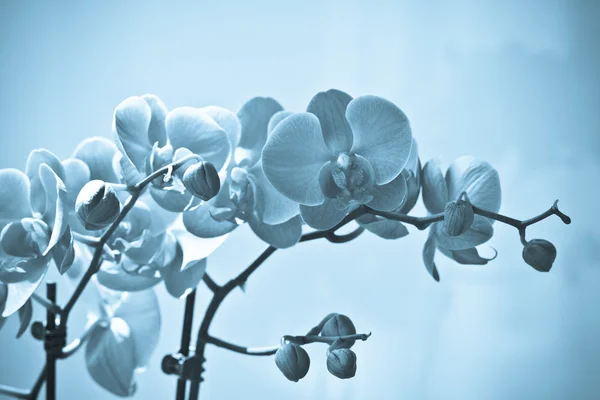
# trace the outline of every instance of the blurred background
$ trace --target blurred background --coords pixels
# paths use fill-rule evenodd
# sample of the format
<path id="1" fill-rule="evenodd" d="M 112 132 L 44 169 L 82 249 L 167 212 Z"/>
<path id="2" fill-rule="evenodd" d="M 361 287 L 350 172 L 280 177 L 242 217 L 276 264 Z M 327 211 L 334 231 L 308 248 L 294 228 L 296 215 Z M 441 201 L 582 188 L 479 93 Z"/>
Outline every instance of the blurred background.
<path id="1" fill-rule="evenodd" d="M 326 372 L 325 345 L 307 346 L 313 364 L 306 378 L 295 384 L 286 380 L 276 368 L 273 358 L 249 357 L 209 347 L 201 399 L 600 399 L 600 317 L 597 310 L 600 297 L 598 206 L 600 175 L 600 1 L 476 1 L 430 2 L 326 0 L 280 1 L 177 1 L 29 2 L 0 0 L 0 168 L 24 168 L 30 150 L 45 147 L 65 159 L 86 136 L 110 136 L 113 108 L 128 96 L 155 92 L 169 107 L 219 105 L 235 110 L 254 95 L 272 96 L 291 111 L 303 111 L 314 93 L 336 87 L 355 96 L 373 94 L 388 98 L 404 110 L 412 124 L 422 161 L 439 156 L 446 165 L 458 156 L 470 154 L 488 161 L 498 169 L 503 186 L 503 213 L 523 220 L 547 209 L 557 197 L 562 210 L 574 219 L 569 227 L 553 217 L 531 228 L 528 236 L 552 240 L 559 250 L 552 272 L 538 273 L 523 262 L 517 230 L 497 223 L 494 238 L 481 249 L 486 255 L 499 251 L 498 259 L 486 266 L 461 267 L 437 253 L 441 282 L 435 283 L 421 263 L 421 249 L 427 233 L 411 229 L 411 235 L 399 241 L 386 241 L 368 233 L 345 245 L 311 242 L 275 254 L 250 280 L 245 294 L 237 290 L 222 306 L 212 327 L 213 335 L 248 346 L 276 345 L 283 334 L 302 334 L 330 311 L 350 315 L 359 331 L 374 332 L 369 341 L 357 344 L 358 370 L 354 380 L 341 381 Z M 162 355 L 178 349 L 184 301 L 174 300 L 158 285 L 163 321 L 160 344 L 147 371 L 139 376 L 136 399 L 174 399 L 175 379 L 160 372 Z M 29 388 L 44 362 L 40 344 L 27 335 L 16 341 L 17 321 L 12 317 L 0 332 L 0 383 Z M 245 228 L 235 231 L 209 261 L 209 272 L 220 283 L 238 273 L 266 247 Z M 58 365 L 59 399 L 108 399 L 112 397 L 91 380 L 80 353 Z M 89 305 L 80 302 L 70 323 L 71 334 L 82 328 Z M 210 295 L 203 287 L 198 294 L 196 325 Z M 58 297 L 64 302 L 73 287 L 61 281 Z M 42 319 L 45 313 L 36 306 L 35 318 Z M 425 214 L 420 202 L 413 214 Z"/>

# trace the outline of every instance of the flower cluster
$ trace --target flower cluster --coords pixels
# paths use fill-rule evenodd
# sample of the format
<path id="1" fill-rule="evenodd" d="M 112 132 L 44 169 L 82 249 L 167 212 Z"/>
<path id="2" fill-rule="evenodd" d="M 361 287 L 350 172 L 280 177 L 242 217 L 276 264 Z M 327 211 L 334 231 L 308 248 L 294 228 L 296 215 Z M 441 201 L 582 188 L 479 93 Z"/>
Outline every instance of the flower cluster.
<path id="1" fill-rule="evenodd" d="M 492 165 L 469 156 L 456 159 L 443 174 L 437 159 L 422 166 L 408 116 L 391 101 L 372 95 L 354 97 L 335 89 L 315 94 L 303 112 L 286 111 L 278 101 L 267 97 L 252 97 L 236 113 L 219 106 L 169 108 L 153 94 L 129 97 L 116 107 L 112 127 L 113 141 L 97 136 L 78 144 L 71 157 L 61 160 L 45 148 L 32 151 L 23 170 L 0 169 L 0 327 L 5 318 L 18 311 L 21 322 L 19 336 L 29 327 L 34 294 L 51 265 L 79 285 L 65 309 L 49 304 L 65 319 L 89 281 L 96 287 L 101 311 L 88 330 L 86 353 L 87 368 L 95 381 L 116 395 L 129 396 L 135 392 L 134 372 L 145 365 L 159 338 L 160 318 L 153 287 L 163 281 L 168 293 L 177 298 L 184 297 L 206 278 L 207 258 L 233 230 L 245 223 L 271 250 L 289 248 L 301 241 L 324 238 L 336 243 L 352 240 L 366 230 L 384 239 L 397 239 L 408 235 L 407 223 L 429 231 L 422 253 L 427 271 L 438 281 L 439 273 L 433 258 L 437 250 L 460 264 L 485 264 L 491 260 L 480 256 L 476 247 L 492 239 L 494 221 L 500 221 L 518 228 L 523 246 L 522 259 L 538 271 L 549 271 L 556 258 L 556 247 L 544 239 L 525 240 L 526 227 L 553 214 L 570 221 L 555 205 L 547 213 L 522 222 L 499 214 L 501 199 L 500 177 Z M 311 361 L 302 346 L 310 341 L 328 342 L 327 369 L 341 380 L 356 375 L 356 355 L 350 348 L 359 337 L 351 320 L 342 314 L 331 314 L 305 337 L 287 337 L 275 353 L 275 363 L 289 381 L 297 381 L 307 374 Z M 421 218 L 407 215 L 421 196 L 429 215 Z M 339 236 L 335 231 L 354 220 L 359 225 L 351 235 Z M 207 284 L 215 292 L 221 288 L 209 279 Z M 247 276 L 233 281 L 234 286 L 244 284 Z M 303 236 L 304 225 L 315 230 Z"/>

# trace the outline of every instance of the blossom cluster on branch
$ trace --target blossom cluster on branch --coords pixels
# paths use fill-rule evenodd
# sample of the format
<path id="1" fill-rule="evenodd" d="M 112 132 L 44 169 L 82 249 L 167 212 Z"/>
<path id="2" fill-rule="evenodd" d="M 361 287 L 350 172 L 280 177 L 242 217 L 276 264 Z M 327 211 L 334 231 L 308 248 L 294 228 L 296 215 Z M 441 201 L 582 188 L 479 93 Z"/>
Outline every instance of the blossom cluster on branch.
<path id="1" fill-rule="evenodd" d="M 325 238 L 333 242 L 348 242 L 366 231 L 385 239 L 399 239 L 409 234 L 406 224 L 430 231 L 423 249 L 423 264 L 434 279 L 441 279 L 434 261 L 436 250 L 460 264 L 482 265 L 492 260 L 481 256 L 476 247 L 491 240 L 495 220 L 516 227 L 521 237 L 524 261 L 539 271 L 549 271 L 556 257 L 556 247 L 544 239 L 526 240 L 526 227 L 554 214 L 567 223 L 571 221 L 554 205 L 546 212 L 523 222 L 500 214 L 501 194 L 499 175 L 489 163 L 469 156 L 458 158 L 443 172 L 437 159 L 421 164 L 408 116 L 392 102 L 377 96 L 355 97 L 335 89 L 315 94 L 304 112 L 290 112 L 271 97 L 250 98 L 236 113 L 219 106 L 168 108 L 155 94 L 127 98 L 114 109 L 113 141 L 99 137 L 87 138 L 76 147 L 71 157 L 61 160 L 46 148 L 32 151 L 23 170 L 0 169 L 0 325 L 16 312 L 21 322 L 18 336 L 22 335 L 31 323 L 32 298 L 56 314 L 64 330 L 70 311 L 89 281 L 98 297 L 98 306 L 83 339 L 59 354 L 66 356 L 85 343 L 86 368 L 97 383 L 114 394 L 127 397 L 135 392 L 135 372 L 146 365 L 157 344 L 161 321 L 154 286 L 164 282 L 167 292 L 178 299 L 185 296 L 204 280 L 215 295 L 226 296 L 235 285 L 242 286 L 260 262 L 232 281 L 233 286 L 217 286 L 206 274 L 207 258 L 235 228 L 245 223 L 271 250 L 288 248 L 308 239 Z M 314 342 L 328 343 L 327 369 L 338 378 L 351 378 L 356 372 L 356 355 L 350 348 L 356 340 L 365 340 L 370 335 L 358 334 L 348 316 L 331 313 L 305 336 L 284 335 L 281 344 L 260 354 L 274 354 L 276 364 L 288 380 L 297 381 L 305 376 L 311 363 L 302 345 Z M 65 307 L 45 301 L 36 291 L 51 266 L 77 284 L 77 289 Z M 251 355 L 252 350 L 208 336 L 198 336 L 207 343 Z M 420 217 L 408 215 L 421 195 L 429 215 Z M 334 231 L 355 220 L 359 227 L 351 234 L 342 237 Z M 34 336 L 45 337 L 44 328 L 33 323 Z M 303 236 L 303 225 L 316 230 Z"/>

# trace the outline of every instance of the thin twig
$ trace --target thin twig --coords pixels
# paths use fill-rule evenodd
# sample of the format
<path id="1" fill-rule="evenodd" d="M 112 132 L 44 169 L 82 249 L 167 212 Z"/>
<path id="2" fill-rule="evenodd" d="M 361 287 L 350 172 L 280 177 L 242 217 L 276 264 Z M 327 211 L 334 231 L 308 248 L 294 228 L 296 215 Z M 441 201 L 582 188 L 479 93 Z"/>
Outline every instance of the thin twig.
<path id="1" fill-rule="evenodd" d="M 332 232 L 326 236 L 327 240 L 332 243 L 337 243 L 339 244 L 348 242 L 355 239 L 356 238 L 362 234 L 365 230 L 363 227 L 358 227 L 353 231 L 347 234 L 343 235 L 338 235 Z"/>
<path id="2" fill-rule="evenodd" d="M 314 343 L 324 343 L 331 344 L 338 340 L 345 341 L 360 340 L 365 341 L 371 336 L 371 333 L 366 334 L 356 334 L 340 336 L 327 336 L 315 335 L 293 336 L 287 335 L 282 338 L 286 341 L 300 345 Z"/>
<path id="3" fill-rule="evenodd" d="M 222 348 L 243 354 L 255 356 L 269 356 L 275 354 L 280 347 L 279 345 L 275 346 L 267 347 L 255 348 L 245 347 L 233 344 L 211 336 L 208 336 L 206 342 Z"/>
<path id="4" fill-rule="evenodd" d="M 55 314 L 60 314 L 62 311 L 59 305 L 55 303 L 51 302 L 47 299 L 41 296 L 34 292 L 32 295 L 32 299 L 44 307 L 51 312 Z"/>
<path id="5" fill-rule="evenodd" d="M 423 230 L 427 228 L 432 224 L 436 222 L 443 221 L 444 217 L 444 213 L 441 213 L 429 216 L 423 217 L 416 217 L 404 214 L 392 212 L 380 211 L 368 207 L 364 207 L 365 211 L 370 214 L 388 219 L 406 223 L 410 224 L 414 226 L 419 230 Z"/>
<path id="6" fill-rule="evenodd" d="M 32 400 L 36 400 L 39 395 L 39 393 L 45 381 L 47 370 L 47 369 L 46 365 L 44 365 L 31 391 L 30 396 L 29 398 Z"/>
<path id="7" fill-rule="evenodd" d="M 8 396 L 19 399 L 24 399 L 26 400 L 30 398 L 30 392 L 27 390 L 22 389 L 13 387 L 6 385 L 0 385 L 0 394 Z"/>

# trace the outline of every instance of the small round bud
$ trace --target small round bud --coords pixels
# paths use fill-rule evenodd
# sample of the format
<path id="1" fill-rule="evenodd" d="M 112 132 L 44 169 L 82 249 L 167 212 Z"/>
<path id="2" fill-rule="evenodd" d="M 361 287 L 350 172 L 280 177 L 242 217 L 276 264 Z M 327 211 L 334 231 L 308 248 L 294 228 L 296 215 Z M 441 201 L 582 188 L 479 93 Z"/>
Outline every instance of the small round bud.
<path id="1" fill-rule="evenodd" d="M 352 335 L 356 334 L 356 329 L 353 323 L 350 318 L 345 315 L 337 314 L 328 320 L 323 327 L 321 331 L 321 336 L 327 336 L 334 337 Z M 343 342 L 343 347 L 349 348 L 353 346 L 356 340 L 349 340 Z"/>
<path id="2" fill-rule="evenodd" d="M 195 164 L 186 169 L 182 179 L 183 183 L 187 190 L 191 192 L 195 196 L 205 201 L 208 201 L 217 195 L 220 189 L 220 180 L 218 172 L 212 163 L 203 161 Z"/>
<path id="3" fill-rule="evenodd" d="M 36 339 L 39 340 L 44 340 L 45 336 L 45 328 L 44 324 L 40 321 L 36 321 L 30 326 L 32 336 Z"/>
<path id="4" fill-rule="evenodd" d="M 355 376 L 357 365 L 357 356 L 352 350 L 345 348 L 341 348 L 328 352 L 327 359 L 327 370 L 333 375 L 341 379 L 347 379 Z"/>
<path id="5" fill-rule="evenodd" d="M 77 197 L 75 207 L 76 214 L 86 230 L 100 230 L 108 226 L 114 222 L 120 214 L 121 208 L 120 202 L 114 189 L 108 184 L 100 180 L 92 180 L 82 188 Z"/>
<path id="6" fill-rule="evenodd" d="M 471 205 L 468 201 L 462 200 L 448 202 L 445 207 L 443 224 L 445 232 L 450 236 L 458 236 L 466 232 L 471 226 L 474 220 L 474 212 Z"/>
<path id="7" fill-rule="evenodd" d="M 541 239 L 532 239 L 524 246 L 522 254 L 524 261 L 538 271 L 543 272 L 548 272 L 551 268 L 556 257 L 557 251 L 554 245 L 549 241 Z"/>
<path id="8" fill-rule="evenodd" d="M 297 382 L 301 379 L 306 376 L 310 366 L 310 359 L 307 352 L 299 345 L 288 343 L 278 349 L 275 355 L 275 361 L 277 366 L 287 379 L 291 381 Z"/>

